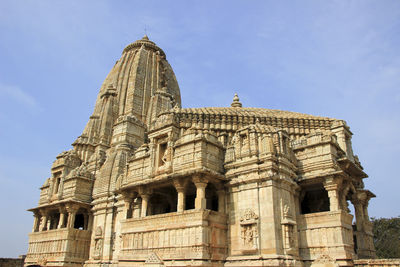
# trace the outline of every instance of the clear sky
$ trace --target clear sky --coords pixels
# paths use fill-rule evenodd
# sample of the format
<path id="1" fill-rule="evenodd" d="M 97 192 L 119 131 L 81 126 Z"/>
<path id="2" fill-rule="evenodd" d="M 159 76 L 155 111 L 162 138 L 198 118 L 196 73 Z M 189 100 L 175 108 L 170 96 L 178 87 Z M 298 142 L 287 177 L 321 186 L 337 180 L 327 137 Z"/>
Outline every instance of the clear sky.
<path id="1" fill-rule="evenodd" d="M 70 144 L 80 135 L 93 109 L 97 93 L 103 81 L 126 45 L 142 37 L 145 33 L 164 50 L 179 82 L 184 107 L 229 106 L 236 91 L 244 106 L 280 109 L 343 119 L 347 121 L 353 132 L 353 148 L 369 176 L 364 185 L 378 196 L 370 201 L 370 217 L 392 217 L 400 215 L 400 179 L 398 169 L 400 148 L 400 0 L 353 1 L 168 1 L 73 1 L 37 0 L 27 1 L 1 0 L 0 6 L 0 257 L 14 257 L 26 253 L 28 236 L 33 223 L 33 215 L 25 210 L 36 206 L 39 196 L 39 188 L 50 175 L 50 167 L 57 154 L 71 148 Z"/>

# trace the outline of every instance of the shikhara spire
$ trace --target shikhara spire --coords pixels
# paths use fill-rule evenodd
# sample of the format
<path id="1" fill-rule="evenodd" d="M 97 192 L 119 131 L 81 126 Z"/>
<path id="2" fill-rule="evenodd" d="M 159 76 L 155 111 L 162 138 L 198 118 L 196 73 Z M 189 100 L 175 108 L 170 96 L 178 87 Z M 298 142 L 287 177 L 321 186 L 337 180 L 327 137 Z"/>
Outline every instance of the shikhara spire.
<path id="1" fill-rule="evenodd" d="M 330 266 L 359 266 L 356 258 L 371 258 L 375 256 L 372 240 L 372 230 L 367 211 L 369 201 L 375 195 L 364 188 L 363 178 L 367 177 L 352 150 L 350 130 L 345 121 L 293 112 L 260 108 L 243 107 L 236 92 L 230 107 L 200 108 L 182 108 L 179 85 L 163 51 L 146 36 L 125 47 L 121 56 L 106 78 L 97 97 L 93 113 L 82 133 L 73 144 L 73 149 L 59 154 L 51 167 L 51 176 L 41 187 L 39 205 L 31 210 L 35 217 L 33 230 L 29 238 L 29 250 L 25 261 L 26 265 L 71 266 L 210 266 L 296 266 L 326 264 Z M 353 218 L 348 209 L 348 202 L 354 205 L 356 224 L 352 225 Z"/>

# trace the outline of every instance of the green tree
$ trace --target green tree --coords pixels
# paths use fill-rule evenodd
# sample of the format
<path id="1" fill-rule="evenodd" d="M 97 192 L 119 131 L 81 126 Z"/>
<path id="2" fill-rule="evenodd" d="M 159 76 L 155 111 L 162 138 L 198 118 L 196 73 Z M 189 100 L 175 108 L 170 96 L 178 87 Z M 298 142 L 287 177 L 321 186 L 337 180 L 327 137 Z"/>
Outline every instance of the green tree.
<path id="1" fill-rule="evenodd" d="M 374 236 L 373 238 L 376 251 L 377 258 L 400 258 L 400 215 L 399 217 L 389 218 L 371 218 L 373 225 L 373 232 Z"/>

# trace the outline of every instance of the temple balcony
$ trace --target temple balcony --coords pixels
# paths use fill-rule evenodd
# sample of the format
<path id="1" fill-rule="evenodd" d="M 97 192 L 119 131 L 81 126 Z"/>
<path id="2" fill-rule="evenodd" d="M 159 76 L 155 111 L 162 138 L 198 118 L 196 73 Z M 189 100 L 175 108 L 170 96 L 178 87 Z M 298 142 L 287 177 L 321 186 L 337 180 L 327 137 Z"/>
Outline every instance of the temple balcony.
<path id="1" fill-rule="evenodd" d="M 89 253 L 91 231 L 71 228 L 63 228 L 61 229 L 57 229 L 30 233 L 29 238 L 29 249 L 25 261 L 25 265 L 36 264 L 51 266 L 81 266 L 84 261 L 88 259 Z"/>
<path id="2" fill-rule="evenodd" d="M 320 255 L 325 254 L 338 260 L 346 261 L 350 261 L 355 258 L 352 223 L 353 216 L 342 210 L 336 211 L 329 211 L 312 213 L 299 215 L 297 219 L 298 223 L 299 239 L 299 247 L 300 255 L 303 260 L 316 260 Z"/>
<path id="3" fill-rule="evenodd" d="M 198 261 L 220 261 L 225 259 L 227 251 L 227 217 L 224 213 L 208 210 L 194 210 L 196 209 L 179 212 L 173 212 L 143 217 L 127 219 L 122 221 L 121 232 L 122 241 L 119 259 L 120 264 L 135 261 L 143 262 L 148 258 L 150 254 L 155 252 L 163 261 L 183 261 L 186 259 L 192 259 Z"/>
<path id="4" fill-rule="evenodd" d="M 32 232 L 29 236 L 29 248 L 27 256 L 25 260 L 25 265 L 58 266 L 82 266 L 83 261 L 88 260 L 89 252 L 92 222 L 93 217 L 90 212 L 90 206 L 84 203 L 72 202 L 67 202 L 54 205 L 41 206 L 29 210 L 34 213 L 34 223 Z"/>

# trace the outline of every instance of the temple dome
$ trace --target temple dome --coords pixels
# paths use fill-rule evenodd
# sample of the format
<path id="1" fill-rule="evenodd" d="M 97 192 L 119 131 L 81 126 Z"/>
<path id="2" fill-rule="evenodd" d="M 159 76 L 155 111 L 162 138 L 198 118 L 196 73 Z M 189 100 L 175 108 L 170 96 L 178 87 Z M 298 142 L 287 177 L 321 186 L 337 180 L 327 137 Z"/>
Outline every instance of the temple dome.
<path id="1" fill-rule="evenodd" d="M 160 48 L 145 35 L 142 39 L 136 41 L 130 44 L 124 49 L 120 59 L 116 63 L 110 71 L 100 89 L 96 102 L 94 111 L 82 134 L 81 139 L 90 144 L 101 142 L 109 146 L 113 133 L 113 126 L 119 117 L 124 116 L 132 116 L 147 126 L 156 118 L 159 113 L 167 111 L 176 106 L 181 106 L 181 98 L 179 86 L 172 68 L 166 59 L 164 51 Z"/>

